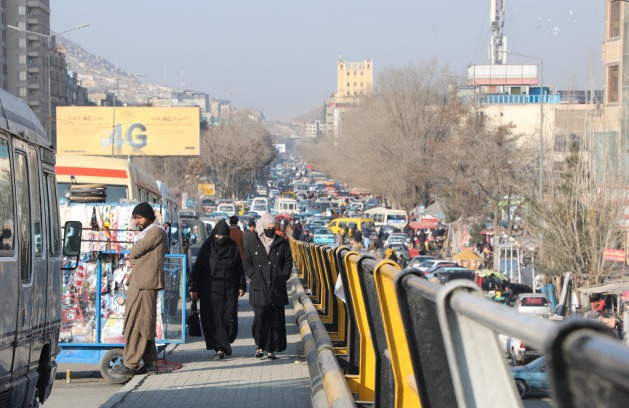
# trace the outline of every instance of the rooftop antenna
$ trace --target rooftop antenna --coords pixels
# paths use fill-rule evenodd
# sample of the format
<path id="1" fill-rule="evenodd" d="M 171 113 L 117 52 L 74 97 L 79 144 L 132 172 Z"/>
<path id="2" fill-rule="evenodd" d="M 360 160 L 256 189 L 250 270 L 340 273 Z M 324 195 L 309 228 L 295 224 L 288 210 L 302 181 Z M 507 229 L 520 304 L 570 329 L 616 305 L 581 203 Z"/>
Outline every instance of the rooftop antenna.
<path id="1" fill-rule="evenodd" d="M 491 36 L 490 51 L 490 63 L 493 65 L 500 65 L 506 63 L 506 44 L 507 40 L 504 34 L 505 8 L 506 0 L 490 0 L 491 9 L 490 12 L 490 26 L 492 34 Z"/>

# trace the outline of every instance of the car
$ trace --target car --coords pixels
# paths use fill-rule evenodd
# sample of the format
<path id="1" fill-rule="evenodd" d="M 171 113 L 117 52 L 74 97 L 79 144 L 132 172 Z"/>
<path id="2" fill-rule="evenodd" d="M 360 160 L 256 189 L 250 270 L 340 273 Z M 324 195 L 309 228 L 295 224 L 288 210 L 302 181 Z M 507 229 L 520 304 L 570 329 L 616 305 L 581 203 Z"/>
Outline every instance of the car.
<path id="1" fill-rule="evenodd" d="M 394 245 L 404 245 L 408 247 L 410 240 L 406 234 L 397 233 L 393 233 L 388 236 L 388 237 L 384 242 L 383 246 L 385 249 Z"/>
<path id="2" fill-rule="evenodd" d="M 457 265 L 454 261 L 450 260 L 438 260 L 434 259 L 432 260 L 428 260 L 421 263 L 417 268 L 425 273 L 429 270 L 439 266 L 457 266 Z M 433 271 L 430 272 L 434 272 L 434 269 Z"/>
<path id="3" fill-rule="evenodd" d="M 335 245 L 334 233 L 330 230 L 326 228 L 316 228 L 312 233 L 312 242 L 316 244 L 325 245 Z"/>
<path id="4" fill-rule="evenodd" d="M 181 218 L 182 230 L 182 234 L 188 257 L 188 262 L 190 269 L 194 265 L 199 251 L 202 245 L 209 236 L 206 224 L 202 221 L 198 219 L 186 218 Z"/>
<path id="5" fill-rule="evenodd" d="M 539 392 L 548 393 L 549 387 L 549 378 L 546 369 L 545 358 L 542 356 L 532 361 L 526 365 L 511 368 L 511 374 L 515 382 L 516 387 L 521 398 L 532 392 Z"/>
<path id="6" fill-rule="evenodd" d="M 434 275 L 435 271 L 442 267 L 455 267 L 459 265 L 454 262 L 455 261 L 439 260 L 442 262 L 434 263 L 434 261 L 426 261 L 419 266 L 418 269 L 422 270 L 427 279 L 431 279 Z M 422 265 L 423 265 L 427 262 L 433 262 L 433 266 L 432 266 L 427 269 L 422 269 Z"/>
<path id="7" fill-rule="evenodd" d="M 327 227 L 331 230 L 336 234 L 340 230 L 346 227 L 350 230 L 353 230 L 357 226 L 361 231 L 365 226 L 369 227 L 371 224 L 371 220 L 364 218 L 350 218 L 340 217 L 335 219 L 331 220 Z"/>
<path id="8" fill-rule="evenodd" d="M 436 276 L 439 280 L 441 284 L 445 284 L 453 280 L 461 279 L 465 279 L 473 281 L 475 273 L 473 271 L 463 267 L 454 266 L 442 266 L 433 272 L 433 276 Z"/>
<path id="9" fill-rule="evenodd" d="M 514 309 L 520 313 L 531 314 L 545 317 L 550 316 L 551 313 L 550 304 L 545 295 L 540 293 L 521 293 L 516 298 Z"/>
<path id="10" fill-rule="evenodd" d="M 216 210 L 216 205 L 213 199 L 207 199 L 207 198 L 202 200 L 200 205 L 201 209 L 204 213 L 210 213 Z"/>
<path id="11" fill-rule="evenodd" d="M 412 258 L 409 263 L 409 267 L 418 267 L 422 262 L 430 260 L 435 260 L 435 257 L 430 255 L 419 255 Z"/>

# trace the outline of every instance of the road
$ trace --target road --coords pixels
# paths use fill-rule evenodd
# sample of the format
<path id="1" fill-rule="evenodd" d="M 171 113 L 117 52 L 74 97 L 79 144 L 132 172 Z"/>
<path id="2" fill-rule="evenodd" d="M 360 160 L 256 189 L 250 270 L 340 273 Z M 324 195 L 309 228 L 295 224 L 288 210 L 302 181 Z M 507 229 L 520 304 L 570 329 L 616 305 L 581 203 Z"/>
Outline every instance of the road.
<path id="1" fill-rule="evenodd" d="M 91 364 L 74 364 L 60 363 L 50 398 L 41 406 L 45 408 L 95 408 L 99 407 L 109 399 L 114 393 L 120 389 L 123 385 L 119 384 L 111 384 L 102 378 L 99 369 L 99 365 Z M 66 370 L 72 370 L 72 379 L 70 383 L 66 383 Z"/>

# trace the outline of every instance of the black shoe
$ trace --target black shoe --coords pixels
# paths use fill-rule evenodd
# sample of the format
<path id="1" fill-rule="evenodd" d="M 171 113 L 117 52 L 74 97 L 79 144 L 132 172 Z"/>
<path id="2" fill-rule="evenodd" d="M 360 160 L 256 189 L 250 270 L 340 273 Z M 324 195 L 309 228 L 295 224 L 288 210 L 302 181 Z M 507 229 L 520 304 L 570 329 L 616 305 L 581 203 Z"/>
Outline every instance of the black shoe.
<path id="1" fill-rule="evenodd" d="M 158 373 L 157 366 L 156 364 L 144 364 L 138 368 L 135 372 L 137 374 L 156 374 Z"/>
<path id="2" fill-rule="evenodd" d="M 262 349 L 257 349 L 255 355 L 256 358 L 262 358 L 264 354 Z"/>
<path id="3" fill-rule="evenodd" d="M 224 352 L 219 350 L 216 354 L 214 358 L 214 360 L 221 360 L 225 358 L 225 356 Z"/>
<path id="4" fill-rule="evenodd" d="M 125 366 L 121 366 L 119 367 L 115 367 L 110 371 L 113 373 L 119 375 L 125 375 L 130 377 L 134 376 L 137 372 L 136 370 L 129 368 Z"/>
<path id="5" fill-rule="evenodd" d="M 273 352 L 271 352 L 267 353 L 268 360 L 269 359 L 273 360 L 277 359 L 277 358 Z"/>

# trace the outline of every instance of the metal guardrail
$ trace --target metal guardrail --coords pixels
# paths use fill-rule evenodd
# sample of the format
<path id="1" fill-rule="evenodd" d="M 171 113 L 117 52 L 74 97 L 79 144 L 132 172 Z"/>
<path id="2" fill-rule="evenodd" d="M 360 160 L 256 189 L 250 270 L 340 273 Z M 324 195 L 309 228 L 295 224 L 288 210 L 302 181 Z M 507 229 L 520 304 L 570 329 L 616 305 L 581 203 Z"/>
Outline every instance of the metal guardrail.
<path id="1" fill-rule="evenodd" d="M 556 407 L 625 407 L 629 398 L 629 349 L 611 335 L 607 329 L 596 322 L 574 317 L 558 322 L 523 315 L 506 306 L 484 298 L 479 287 L 468 281 L 454 281 L 443 286 L 429 282 L 417 269 L 400 270 L 398 266 L 388 261 L 378 261 L 343 247 L 335 249 L 291 240 L 298 273 L 292 279 L 296 293 L 293 303 L 303 310 L 297 317 L 311 367 L 316 360 L 317 371 L 312 368 L 313 406 L 324 406 L 321 392 L 325 391 L 328 406 L 417 407 L 459 407 L 522 406 L 504 354 L 498 343 L 497 333 L 512 335 L 545 354 L 550 382 L 550 393 Z M 327 293 L 337 278 L 341 280 L 346 303 Z M 337 322 L 334 343 L 323 332 L 333 325 L 323 322 L 320 316 L 326 316 Z M 306 290 L 317 294 L 317 303 L 309 302 Z M 332 364 L 330 353 L 335 353 L 338 364 Z M 341 374 L 347 387 L 338 387 Z M 354 400 L 348 401 L 347 392 L 353 394 Z"/>

